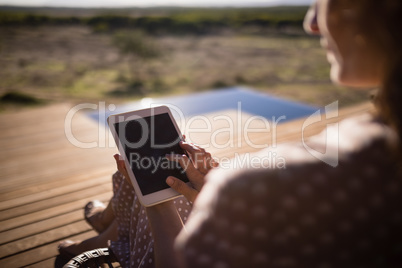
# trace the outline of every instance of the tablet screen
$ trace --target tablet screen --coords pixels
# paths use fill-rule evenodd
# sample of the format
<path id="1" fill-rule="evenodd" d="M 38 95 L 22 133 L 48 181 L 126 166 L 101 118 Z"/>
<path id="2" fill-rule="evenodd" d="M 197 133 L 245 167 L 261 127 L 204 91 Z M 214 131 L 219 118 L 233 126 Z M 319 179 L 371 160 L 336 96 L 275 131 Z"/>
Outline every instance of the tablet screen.
<path id="1" fill-rule="evenodd" d="M 182 155 L 184 151 L 179 145 L 180 138 L 171 120 L 170 116 L 166 113 L 151 116 L 138 118 L 132 120 L 116 123 L 114 125 L 115 130 L 124 149 L 125 153 L 142 193 L 144 196 L 165 189 L 170 188 L 165 181 L 168 176 L 173 176 L 187 182 L 189 181 L 184 171 L 177 162 L 170 161 L 165 158 L 165 154 L 178 154 Z"/>

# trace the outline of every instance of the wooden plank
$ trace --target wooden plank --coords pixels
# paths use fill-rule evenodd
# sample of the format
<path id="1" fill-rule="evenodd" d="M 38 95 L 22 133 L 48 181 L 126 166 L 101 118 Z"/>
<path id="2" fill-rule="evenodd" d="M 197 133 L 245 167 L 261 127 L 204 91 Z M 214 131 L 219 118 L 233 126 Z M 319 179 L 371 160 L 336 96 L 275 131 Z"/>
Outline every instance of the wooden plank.
<path id="1" fill-rule="evenodd" d="M 58 255 L 57 245 L 58 247 L 59 241 L 51 243 L 29 250 L 16 255 L 12 255 L 8 257 L 4 258 L 0 260 L 0 267 L 21 267 L 30 265 L 33 267 L 39 267 L 34 264 L 53 257 Z M 72 240 L 82 240 L 90 238 L 97 234 L 93 231 L 91 231 L 71 237 Z"/>
<path id="2" fill-rule="evenodd" d="M 35 107 L 28 109 L 16 112 L 7 112 L 0 114 L 0 123 L 1 129 L 6 129 L 13 128 L 17 126 L 16 122 L 24 122 L 24 125 L 28 127 L 30 126 L 34 126 L 43 122 L 47 122 L 64 118 L 67 112 L 71 109 L 72 105 L 67 103 L 61 103 L 47 106 L 39 107 Z"/>
<path id="3" fill-rule="evenodd" d="M 28 265 L 25 267 L 29 268 L 40 267 L 44 268 L 42 267 L 55 267 L 56 257 L 52 257 L 44 260 L 31 265 Z"/>
<path id="4" fill-rule="evenodd" d="M 45 191 L 38 191 L 33 194 L 20 197 L 5 201 L 0 202 L 0 210 L 4 210 L 12 208 L 15 209 L 20 209 L 20 207 L 26 204 L 32 204 L 39 201 L 44 200 L 47 202 L 51 201 L 50 198 L 58 198 L 64 200 L 65 196 L 64 195 L 75 192 L 81 192 L 84 188 L 84 190 L 92 187 L 95 187 L 101 184 L 109 184 L 111 190 L 111 179 L 109 175 L 100 177 L 88 180 L 83 180 L 79 182 L 61 186 L 56 188 L 49 189 Z M 2 220 L 3 215 L 0 215 L 0 220 Z M 6 211 L 2 211 L 3 214 Z M 51 202 L 55 205 L 56 203 Z"/>
<path id="5" fill-rule="evenodd" d="M 92 180 L 92 178 L 99 178 L 105 176 L 109 176 L 111 182 L 112 175 L 109 168 L 104 169 L 102 168 L 89 170 L 84 174 L 81 174 L 77 176 L 67 176 L 60 175 L 60 177 L 55 180 L 38 183 L 29 187 L 25 187 L 21 189 L 13 191 L 1 192 L 0 198 L 0 202 L 7 200 L 18 198 L 25 196 L 35 195 L 37 193 L 50 191 L 58 187 L 67 187 L 71 184 L 75 184 L 81 182 L 81 181 Z M 30 201 L 29 197 L 26 201 Z M 33 196 L 31 200 L 35 199 Z"/>
<path id="6" fill-rule="evenodd" d="M 2 244 L 17 240 L 26 237 L 49 230 L 55 228 L 70 224 L 83 219 L 83 209 L 76 209 L 76 210 L 57 216 L 45 219 L 38 222 L 33 223 L 25 225 L 6 231 L 0 233 L 0 244 Z M 102 201 L 108 201 L 107 199 Z"/>
<path id="7" fill-rule="evenodd" d="M 40 122 L 34 122 L 36 124 L 28 125 L 25 119 L 18 121 L 18 119 L 13 119 L 13 126 L 6 126 L 4 120 L 0 120 L 4 125 L 1 126 L 2 134 L 0 137 L 0 140 L 11 138 L 16 138 L 31 137 L 35 138 L 39 137 L 39 134 L 48 135 L 53 135 L 61 132 L 59 131 L 64 131 L 64 125 L 69 123 L 65 121 L 66 114 L 62 113 L 62 114 L 52 120 L 47 119 L 46 121 Z M 75 131 L 86 132 L 97 129 L 93 127 L 99 126 L 97 122 L 88 118 L 90 120 L 84 120 L 78 117 L 74 117 L 74 122 L 73 120 Z M 46 133 L 43 133 L 42 129 L 46 129 Z M 21 122 L 20 124 L 16 124 L 16 122 Z M 24 142 L 27 139 L 23 139 Z"/>
<path id="8" fill-rule="evenodd" d="M 41 136 L 39 133 L 38 137 L 30 136 L 26 136 L 19 139 L 15 137 L 6 140 L 0 141 L 0 146 L 2 146 L 3 151 L 4 155 L 6 153 L 12 152 L 20 155 L 21 151 L 34 152 L 41 148 L 52 149 L 56 149 L 55 144 L 64 145 L 65 147 L 72 146 L 68 142 L 67 138 L 64 137 L 65 140 L 63 144 L 58 140 L 61 133 L 55 133 L 55 135 L 44 135 L 42 132 Z M 78 141 L 87 142 L 96 141 L 98 137 L 94 136 L 93 130 L 88 130 L 88 133 L 80 133 L 79 140 L 76 135 Z M 35 139 L 34 143 L 30 142 Z M 6 160 L 3 155 L 2 159 Z"/>
<path id="9" fill-rule="evenodd" d="M 112 155 L 118 151 L 114 149 L 113 150 L 103 149 L 85 149 L 81 149 L 85 152 L 80 152 L 80 150 L 71 150 L 67 149 L 66 148 L 67 152 L 63 154 L 47 154 L 43 157 L 42 152 L 37 152 L 37 154 L 31 154 L 27 156 L 21 157 L 15 156 L 14 162 L 6 163 L 0 168 L 2 172 L 7 172 L 6 174 L 2 174 L 1 177 L 8 178 L 8 176 L 13 175 L 17 168 L 21 172 L 38 172 L 44 168 L 51 168 L 53 164 L 60 164 L 61 167 L 65 167 L 72 163 L 78 163 L 84 159 L 89 163 L 94 163 L 100 160 L 105 161 L 109 161 L 110 164 L 114 164 Z M 61 147 L 60 150 L 64 150 Z"/>
<path id="10" fill-rule="evenodd" d="M 112 191 L 106 192 L 101 194 L 95 193 L 91 196 L 86 196 L 79 200 L 72 202 L 67 203 L 50 208 L 35 212 L 24 215 L 10 219 L 6 220 L 0 222 L 0 232 L 6 231 L 18 227 L 28 224 L 36 222 L 52 217 L 64 214 L 75 210 L 80 209 L 88 202 L 95 199 L 103 200 L 112 198 Z"/>
<path id="11" fill-rule="evenodd" d="M 78 176 L 84 174 L 90 170 L 105 167 L 109 167 L 111 175 L 115 170 L 115 163 L 110 162 L 113 161 L 112 156 L 108 156 L 111 160 L 106 160 L 101 157 L 97 157 L 97 161 L 88 161 L 88 157 L 77 157 L 74 162 L 70 161 L 66 163 L 51 163 L 47 166 L 40 169 L 37 166 L 31 170 L 25 167 L 15 168 L 13 175 L 12 173 L 5 179 L 0 179 L 0 183 L 1 191 L 14 191 L 22 188 L 31 186 L 48 181 L 52 181 L 61 176 Z M 17 171 L 22 169 L 26 169 L 19 174 Z"/>
<path id="12" fill-rule="evenodd" d="M 42 166 L 43 168 L 44 164 L 39 165 L 37 164 L 44 163 L 48 163 L 51 159 L 51 162 L 62 162 L 68 160 L 75 162 L 79 162 L 80 159 L 87 158 L 86 161 L 98 161 L 96 154 L 102 153 L 100 154 L 104 156 L 100 159 L 106 159 L 106 156 L 113 155 L 113 153 L 117 152 L 117 149 L 113 148 L 97 149 L 99 148 L 90 149 L 86 149 L 89 150 L 80 154 L 79 149 L 75 149 L 65 148 L 56 145 L 55 147 L 59 150 L 65 151 L 63 153 L 59 153 L 55 150 L 49 150 L 44 153 L 37 151 L 30 154 L 27 153 L 23 156 L 13 155 L 14 160 L 2 161 L 2 165 L 0 168 L 0 172 L 8 172 L 7 174 L 3 174 L 2 177 L 6 177 L 11 174 L 13 174 L 9 172 L 14 172 L 16 168 L 24 167 L 24 170 L 30 171 L 34 170 L 38 170 Z M 110 162 L 112 165 L 112 156 L 110 156 Z"/>
<path id="13" fill-rule="evenodd" d="M 112 190 L 112 186 L 109 179 L 108 182 L 98 185 L 94 185 L 91 187 L 86 188 L 69 193 L 54 197 L 38 201 L 31 203 L 26 203 L 18 207 L 14 207 L 6 210 L 3 210 L 0 216 L 0 220 L 6 220 L 21 216 L 22 215 L 47 209 L 63 204 L 80 200 L 85 196 L 92 196 L 103 193 L 110 193 Z"/>
<path id="14" fill-rule="evenodd" d="M 33 145 L 30 141 L 34 140 L 36 144 L 47 144 L 52 142 L 55 138 L 64 137 L 64 140 L 68 141 L 66 135 L 67 133 L 64 124 L 60 124 L 58 125 L 55 121 L 54 125 L 58 127 L 45 132 L 41 131 L 43 129 L 47 129 L 46 127 L 31 129 L 24 128 L 18 129 L 13 129 L 13 133 L 10 133 L 8 138 L 6 135 L 2 135 L 0 139 L 0 145 L 4 146 L 6 150 L 7 149 L 18 148 L 21 144 L 28 148 Z M 93 138 L 99 138 L 97 137 L 103 138 L 108 137 L 103 133 L 99 133 L 98 127 L 104 128 L 103 124 L 99 126 L 93 122 L 89 121 L 89 118 L 84 121 L 78 125 L 76 123 L 72 128 L 72 138 L 75 137 L 80 138 L 77 140 L 89 141 Z"/>
<path id="15" fill-rule="evenodd" d="M 55 267 L 56 257 L 51 257 L 49 258 L 44 260 L 30 265 L 25 266 L 28 268 L 42 267 Z"/>
<path id="16" fill-rule="evenodd" d="M 0 258 L 15 254 L 43 245 L 57 241 L 60 241 L 68 237 L 74 235 L 92 230 L 90 226 L 84 221 L 79 221 L 57 228 L 48 230 L 44 232 L 40 233 L 15 241 L 6 244 L 0 245 Z"/>

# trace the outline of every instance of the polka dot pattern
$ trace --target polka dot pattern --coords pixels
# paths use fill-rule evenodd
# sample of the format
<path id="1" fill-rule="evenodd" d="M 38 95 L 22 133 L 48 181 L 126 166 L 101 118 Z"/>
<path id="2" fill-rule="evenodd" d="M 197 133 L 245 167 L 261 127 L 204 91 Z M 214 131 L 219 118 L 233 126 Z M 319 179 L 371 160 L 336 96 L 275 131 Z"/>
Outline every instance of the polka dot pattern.
<path id="1" fill-rule="evenodd" d="M 112 200 L 112 205 L 118 225 L 118 240 L 110 242 L 110 247 L 117 258 L 122 267 L 129 267 L 150 268 L 155 266 L 153 249 L 154 243 L 151 231 L 145 209 L 140 203 L 132 187 L 118 171 L 113 176 L 113 190 L 114 194 Z M 175 200 L 174 203 L 184 223 L 186 221 L 192 209 L 191 204 L 184 198 L 182 197 Z"/>
<path id="2" fill-rule="evenodd" d="M 399 169 L 402 164 L 393 159 L 385 136 L 372 138 L 357 150 L 341 155 L 340 162 L 336 168 L 331 167 L 320 161 L 306 161 L 300 160 L 294 165 L 287 163 L 287 170 L 257 169 L 250 170 L 244 169 L 219 178 L 216 183 L 210 175 L 207 185 L 209 192 L 205 196 L 201 193 L 195 205 L 194 216 L 190 218 L 190 225 L 198 227 L 187 234 L 183 234 L 181 247 L 185 253 L 188 267 L 319 267 L 402 267 L 402 178 Z M 197 218 L 197 213 L 209 216 Z M 369 124 L 379 124 L 377 121 Z"/>

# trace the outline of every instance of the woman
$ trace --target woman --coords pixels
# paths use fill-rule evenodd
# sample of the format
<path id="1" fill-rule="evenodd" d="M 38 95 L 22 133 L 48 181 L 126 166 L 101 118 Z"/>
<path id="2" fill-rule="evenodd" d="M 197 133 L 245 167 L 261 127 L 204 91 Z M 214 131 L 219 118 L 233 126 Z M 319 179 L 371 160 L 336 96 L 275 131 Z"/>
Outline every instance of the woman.
<path id="1" fill-rule="evenodd" d="M 300 145 L 284 145 L 278 148 L 277 155 L 286 158 L 286 170 L 280 170 L 261 168 L 221 169 L 210 170 L 215 166 L 210 164 L 190 166 L 186 171 L 194 187 L 189 187 L 172 177 L 167 178 L 167 183 L 194 204 L 193 212 L 184 228 L 174 203 L 168 202 L 148 208 L 135 211 L 128 209 L 132 224 L 126 243 L 130 244 L 129 260 L 121 263 L 133 267 L 280 267 L 399 267 L 402 262 L 402 191 L 400 167 L 402 163 L 398 155 L 401 151 L 402 123 L 401 69 L 402 65 L 401 33 L 402 3 L 398 0 L 318 0 L 311 8 L 306 16 L 305 27 L 309 33 L 322 35 L 321 41 L 331 65 L 331 78 L 335 83 L 357 87 L 370 87 L 377 86 L 381 88 L 378 98 L 379 116 L 365 115 L 342 122 L 337 129 L 328 129 L 329 135 L 335 130 L 339 140 L 325 140 L 323 136 L 314 137 L 309 146 L 321 150 L 333 145 L 338 145 L 337 154 L 326 157 L 339 158 L 339 165 L 334 168 L 313 157 Z M 184 147 L 194 151 L 189 155 L 203 155 L 202 161 L 210 157 L 199 147 L 184 143 Z M 138 251 L 139 230 L 143 231 L 147 225 L 146 247 Z M 120 174 L 126 174 L 123 162 L 116 158 Z M 180 163 L 187 162 L 184 156 Z M 138 216 L 144 220 L 139 223 Z"/>
<path id="2" fill-rule="evenodd" d="M 155 261 L 157 267 L 365 267 L 399 267 L 402 263 L 402 183 L 401 169 L 402 105 L 402 47 L 402 22 L 402 2 L 398 0 L 318 0 L 311 8 L 306 16 L 305 27 L 309 33 L 322 35 L 321 41 L 331 65 L 331 78 L 335 83 L 361 88 L 379 86 L 378 106 L 379 116 L 365 115 L 342 122 L 339 126 L 339 164 L 335 169 L 312 157 L 301 145 L 286 145 L 278 150 L 278 154 L 286 159 L 286 170 L 271 170 L 264 168 L 221 170 L 217 169 L 208 173 L 207 181 L 194 204 L 193 212 L 183 231 L 171 203 L 167 203 L 146 209 L 155 242 Z M 168 178 L 168 183 L 192 201 L 197 197 L 193 189 L 187 188 L 174 178 Z M 324 149 L 333 144 L 338 144 L 338 140 L 326 140 L 319 136 L 310 141 L 318 149 Z M 173 245 L 176 239 L 176 250 Z"/>

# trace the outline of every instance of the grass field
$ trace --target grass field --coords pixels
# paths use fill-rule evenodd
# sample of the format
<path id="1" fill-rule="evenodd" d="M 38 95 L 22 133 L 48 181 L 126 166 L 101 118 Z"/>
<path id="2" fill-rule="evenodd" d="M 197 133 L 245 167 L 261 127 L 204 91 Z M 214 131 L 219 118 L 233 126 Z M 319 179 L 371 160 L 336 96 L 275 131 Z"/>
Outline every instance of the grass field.
<path id="1" fill-rule="evenodd" d="M 144 97 L 181 94 L 200 91 L 211 90 L 237 85 L 248 86 L 281 97 L 316 105 L 324 105 L 336 100 L 343 106 L 359 102 L 367 99 L 367 93 L 333 85 L 329 80 L 329 65 L 326 61 L 325 53 L 319 45 L 319 39 L 305 35 L 300 29 L 280 31 L 273 31 L 249 28 L 248 31 L 227 29 L 212 33 L 198 35 L 184 34 L 180 35 L 166 34 L 144 36 L 147 42 L 156 47 L 160 55 L 156 59 L 142 60 L 135 56 L 122 54 L 114 43 L 115 37 L 118 31 L 98 33 L 86 25 L 38 26 L 5 26 L 0 28 L 0 96 L 9 96 L 10 92 L 20 94 L 13 99 L 1 98 L 0 107 L 2 111 L 21 107 L 61 101 L 78 102 L 88 101 L 97 102 L 101 100 L 110 103 L 120 103 Z M 133 33 L 126 29 L 123 34 L 128 35 Z"/>

